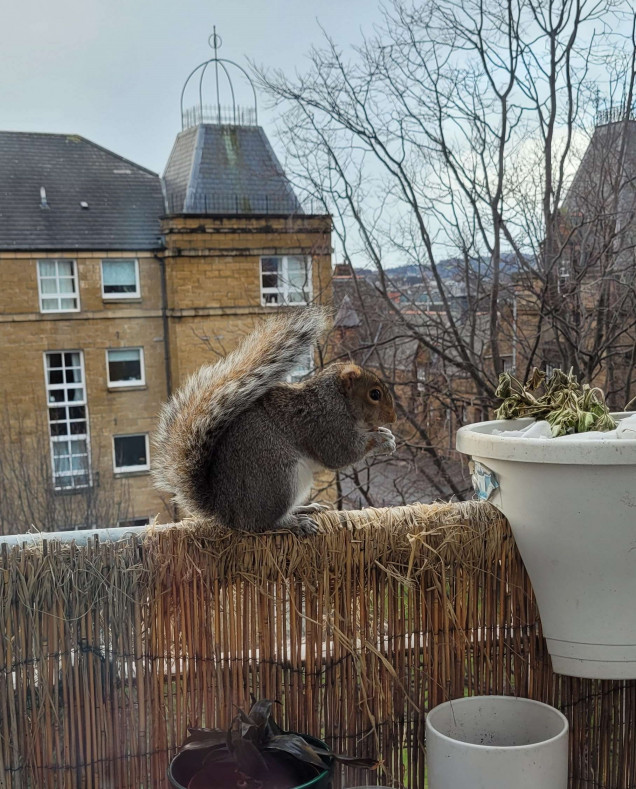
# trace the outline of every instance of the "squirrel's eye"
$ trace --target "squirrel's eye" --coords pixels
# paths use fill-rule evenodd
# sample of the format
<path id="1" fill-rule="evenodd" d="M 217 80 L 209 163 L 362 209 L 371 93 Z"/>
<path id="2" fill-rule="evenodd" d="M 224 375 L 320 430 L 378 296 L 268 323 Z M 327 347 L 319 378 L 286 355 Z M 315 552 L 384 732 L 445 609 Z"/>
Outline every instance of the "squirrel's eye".
<path id="1" fill-rule="evenodd" d="M 381 391 L 378 389 L 372 389 L 369 394 L 370 398 L 375 401 L 379 401 L 381 398 Z"/>

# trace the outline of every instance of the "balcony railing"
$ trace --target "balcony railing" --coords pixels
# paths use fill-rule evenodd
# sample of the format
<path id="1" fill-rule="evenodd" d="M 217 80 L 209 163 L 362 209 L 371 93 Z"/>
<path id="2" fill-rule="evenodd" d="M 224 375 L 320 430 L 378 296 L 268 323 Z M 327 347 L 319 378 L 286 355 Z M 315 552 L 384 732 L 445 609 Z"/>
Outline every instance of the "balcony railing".
<path id="1" fill-rule="evenodd" d="M 303 539 L 285 534 L 246 535 L 195 522 L 169 527 L 77 534 L 0 538 L 0 782 L 8 789 L 74 787 L 167 788 L 166 767 L 190 726 L 224 726 L 253 696 L 281 700 L 279 716 L 283 726 L 322 736 L 339 751 L 382 758 L 378 784 L 425 787 L 424 723 L 427 710 L 440 702 L 470 694 L 515 694 L 550 702 L 563 710 L 570 720 L 570 786 L 615 789 L 636 785 L 636 683 L 570 679 L 552 674 L 529 583 L 505 520 L 490 504 L 468 503 L 320 514 L 321 534 Z M 353 770 L 336 778 L 347 786 L 366 783 L 367 775 Z"/>

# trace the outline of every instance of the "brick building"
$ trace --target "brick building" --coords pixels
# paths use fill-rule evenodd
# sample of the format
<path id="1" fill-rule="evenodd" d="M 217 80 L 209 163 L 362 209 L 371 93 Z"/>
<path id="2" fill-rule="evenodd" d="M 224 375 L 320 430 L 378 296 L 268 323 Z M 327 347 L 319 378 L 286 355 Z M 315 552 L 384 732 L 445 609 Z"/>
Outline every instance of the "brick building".
<path id="1" fill-rule="evenodd" d="M 150 439 L 161 403 L 193 370 L 230 350 L 244 333 L 271 311 L 330 298 L 330 218 L 304 213 L 260 127 L 205 123 L 201 117 L 178 135 L 163 178 L 79 136 L 0 132 L 0 263 L 4 277 L 0 300 L 0 481 L 0 520 L 5 531 L 109 525 L 173 517 L 170 504 L 153 489 L 150 473 L 152 450 Z"/>

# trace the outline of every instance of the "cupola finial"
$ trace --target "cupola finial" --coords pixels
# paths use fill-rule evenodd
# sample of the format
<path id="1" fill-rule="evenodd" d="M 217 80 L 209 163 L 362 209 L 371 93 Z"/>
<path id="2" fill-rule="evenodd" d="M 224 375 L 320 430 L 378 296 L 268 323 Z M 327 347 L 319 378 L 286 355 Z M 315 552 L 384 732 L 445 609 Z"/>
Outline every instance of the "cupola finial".
<path id="1" fill-rule="evenodd" d="M 252 81 L 246 70 L 236 62 L 217 56 L 223 42 L 214 25 L 213 32 L 208 39 L 208 43 L 213 50 L 214 56 L 200 64 L 190 73 L 185 82 L 181 94 L 181 107 L 182 129 L 205 123 L 248 126 L 254 126 L 258 123 L 256 90 Z M 242 107 L 236 104 L 234 87 L 226 64 L 238 69 L 247 80 L 252 90 L 254 102 L 254 107 Z M 204 104 L 203 97 L 203 82 L 207 67 L 213 63 L 215 71 L 216 105 Z M 184 110 L 184 98 L 187 87 L 190 81 L 198 72 L 198 104 Z M 222 108 L 219 74 L 219 68 L 223 72 L 227 80 L 231 98 L 231 104 Z"/>

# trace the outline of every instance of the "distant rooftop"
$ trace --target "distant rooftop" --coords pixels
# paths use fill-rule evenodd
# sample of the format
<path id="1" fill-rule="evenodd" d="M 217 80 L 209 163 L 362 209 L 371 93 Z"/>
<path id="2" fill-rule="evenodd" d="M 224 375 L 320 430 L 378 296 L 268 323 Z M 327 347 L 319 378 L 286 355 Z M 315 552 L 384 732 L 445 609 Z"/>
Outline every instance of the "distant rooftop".
<path id="1" fill-rule="evenodd" d="M 353 328 L 361 325 L 361 321 L 349 295 L 345 293 L 340 304 L 336 315 L 334 319 L 334 327 L 339 328 Z"/>
<path id="2" fill-rule="evenodd" d="M 0 249 L 44 249 L 53 250 L 88 249 L 140 250 L 160 247 L 160 218 L 164 213 L 161 183 L 158 175 L 78 135 L 11 132 L 0 132 Z"/>
<path id="3" fill-rule="evenodd" d="M 298 200 L 262 128 L 258 126 L 201 123 L 178 134 L 163 176 L 168 214 L 274 214 L 283 215 L 304 213 Z"/>
<path id="4" fill-rule="evenodd" d="M 597 125 L 569 188 L 562 206 L 563 211 L 588 220 L 597 219 L 616 210 L 623 215 L 621 222 L 623 228 L 632 223 L 636 204 L 636 121 L 632 117 L 626 118 L 624 111 L 622 115 L 617 114 L 618 120 L 608 120 Z"/>
<path id="5" fill-rule="evenodd" d="M 625 102 L 621 103 L 621 104 L 609 107 L 602 110 L 599 109 L 596 114 L 595 124 L 597 127 L 609 124 L 614 124 L 624 122 L 629 114 L 629 120 L 634 120 L 635 116 L 635 108 L 631 107 L 628 112 Z"/>

